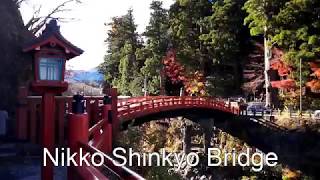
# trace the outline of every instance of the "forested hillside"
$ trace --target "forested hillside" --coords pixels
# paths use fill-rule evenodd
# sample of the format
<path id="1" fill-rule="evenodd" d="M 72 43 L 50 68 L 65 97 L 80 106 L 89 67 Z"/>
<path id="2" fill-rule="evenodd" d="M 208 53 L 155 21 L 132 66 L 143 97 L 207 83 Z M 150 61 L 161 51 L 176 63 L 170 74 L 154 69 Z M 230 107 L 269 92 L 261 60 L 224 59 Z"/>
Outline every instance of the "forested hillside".
<path id="1" fill-rule="evenodd" d="M 177 94 L 183 86 L 187 93 L 199 94 L 224 95 L 222 96 L 241 94 L 242 70 L 242 64 L 245 54 L 244 52 L 248 43 L 249 30 L 243 24 L 245 12 L 241 9 L 244 2 L 231 2 L 212 3 L 206 0 L 200 1 L 178 1 L 173 4 L 169 10 L 163 9 L 161 1 L 153 1 L 150 6 L 152 11 L 150 20 L 145 32 L 142 34 L 138 35 L 132 14 L 132 10 L 129 10 L 127 14 L 121 17 L 116 17 L 108 24 L 109 28 L 107 41 L 108 47 L 108 51 L 105 58 L 105 62 L 100 66 L 100 70 L 105 74 L 106 79 L 118 87 L 121 93 L 128 95 L 137 95 L 141 92 L 141 88 L 145 78 L 146 78 L 149 94 L 159 94 L 161 89 L 165 88 L 167 94 Z M 204 91 L 205 84 L 210 84 L 210 90 Z M 175 60 L 168 60 L 173 57 Z"/>
<path id="2" fill-rule="evenodd" d="M 182 87 L 187 94 L 195 94 L 221 96 L 228 97 L 238 95 L 245 95 L 258 93 L 265 98 L 277 98 L 279 89 L 281 100 L 286 104 L 295 105 L 299 88 L 300 79 L 299 74 L 300 58 L 302 62 L 302 86 L 307 97 L 319 92 L 318 60 L 319 56 L 319 22 L 320 13 L 318 1 L 312 0 L 295 1 L 291 0 L 268 0 L 264 1 L 250 0 L 235 1 L 231 0 L 176 0 L 169 9 L 163 9 L 161 1 L 153 1 L 150 6 L 151 10 L 151 17 L 144 33 L 138 34 L 136 30 L 136 25 L 131 10 L 125 15 L 114 18 L 107 26 L 108 32 L 106 41 L 108 48 L 104 63 L 100 65 L 100 70 L 111 83 L 119 89 L 122 94 L 131 95 L 141 95 L 144 82 L 146 82 L 148 94 L 159 94 L 164 88 L 166 94 L 178 94 Z M 268 90 L 264 90 L 266 85 Z"/>

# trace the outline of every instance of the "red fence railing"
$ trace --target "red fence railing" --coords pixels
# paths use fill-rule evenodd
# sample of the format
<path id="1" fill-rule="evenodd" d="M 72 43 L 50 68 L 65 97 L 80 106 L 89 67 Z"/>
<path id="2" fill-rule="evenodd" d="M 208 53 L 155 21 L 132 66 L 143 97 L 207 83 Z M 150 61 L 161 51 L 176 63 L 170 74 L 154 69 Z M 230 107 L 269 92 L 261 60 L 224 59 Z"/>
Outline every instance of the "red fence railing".
<path id="1" fill-rule="evenodd" d="M 112 171 L 115 175 L 121 179 L 143 179 L 142 177 L 125 167 L 119 167 L 115 165 L 113 160 L 109 156 L 103 153 L 112 153 L 112 137 L 114 137 L 114 132 L 118 130 L 119 120 L 128 120 L 154 113 L 168 110 L 172 110 L 184 108 L 202 108 L 213 109 L 235 114 L 239 114 L 239 109 L 231 107 L 223 101 L 214 98 L 192 97 L 160 96 L 152 97 L 152 96 L 121 99 L 117 98 L 116 90 L 112 88 L 111 92 L 112 101 L 106 104 L 104 97 L 84 97 L 86 114 L 72 114 L 73 107 L 72 106 L 73 101 L 72 97 L 65 97 L 59 96 L 55 97 L 55 127 L 51 127 L 55 130 L 55 140 L 56 144 L 64 144 L 68 138 L 68 144 L 72 151 L 75 152 L 82 148 L 91 153 L 99 152 L 104 154 L 106 162 L 103 166 Z M 18 97 L 19 99 L 19 105 L 17 108 L 17 136 L 21 139 L 26 139 L 38 144 L 40 136 L 39 131 L 41 120 L 41 96 L 27 96 L 27 93 L 21 92 Z M 87 167 L 70 167 L 68 170 L 68 179 L 108 179 L 104 173 L 99 169 L 91 166 Z M 64 129 L 68 129 L 67 133 Z"/>
<path id="2" fill-rule="evenodd" d="M 168 96 L 160 96 L 158 97 L 144 97 L 136 98 L 133 100 L 130 99 L 126 100 L 122 100 L 121 103 L 118 103 L 118 118 L 124 121 L 129 120 L 158 112 L 169 110 L 181 109 L 192 108 L 202 108 L 213 109 L 235 114 L 240 114 L 239 109 L 235 107 L 232 107 L 224 101 L 213 98 L 192 97 Z"/>
<path id="3" fill-rule="evenodd" d="M 188 108 L 195 107 L 210 108 L 237 114 L 239 110 L 237 109 L 233 109 L 223 101 L 212 98 L 188 97 L 162 96 L 148 96 L 146 97 L 138 97 L 123 99 L 118 99 L 117 105 L 118 111 L 117 117 L 122 120 L 128 120 L 140 116 L 156 112 L 160 110 L 164 111 L 170 109 Z M 41 96 L 25 96 L 19 96 L 19 105 L 17 108 L 17 137 L 21 139 L 25 139 L 35 143 L 40 143 L 39 138 L 41 137 L 38 130 L 41 122 Z M 72 106 L 72 96 L 57 96 L 56 98 L 55 117 L 55 140 L 56 144 L 64 144 L 66 137 L 66 115 L 71 112 Z M 93 131 L 103 124 L 101 114 L 101 105 L 103 100 L 102 96 L 97 97 L 87 96 L 85 98 L 86 111 L 90 120 L 89 125 Z M 89 135 L 99 136 L 96 130 L 96 134 L 92 133 Z"/>
<path id="4" fill-rule="evenodd" d="M 84 108 L 79 100 L 74 103 L 79 103 L 75 107 L 80 107 L 80 110 L 74 110 L 74 112 L 69 114 L 69 119 L 68 123 L 70 128 L 68 133 L 68 144 L 72 152 L 78 152 L 80 149 L 91 154 L 90 160 L 91 159 L 96 156 L 92 154 L 98 153 L 104 156 L 103 162 L 100 167 L 86 166 L 79 167 L 77 166 L 73 166 L 68 169 L 68 179 L 71 180 L 81 179 L 86 180 L 95 180 L 116 179 L 112 177 L 117 177 L 124 180 L 140 180 L 144 179 L 136 173 L 127 168 L 123 166 L 116 166 L 115 161 L 109 156 L 105 153 L 111 153 L 112 149 L 112 126 L 110 117 L 112 117 L 111 103 L 100 106 L 101 111 L 101 119 L 95 124 L 89 128 L 89 117 L 87 113 L 82 113 Z M 76 155 L 75 159 L 77 160 L 80 158 Z M 102 161 L 100 158 L 99 161 Z M 108 173 L 105 171 L 108 170 Z"/>
<path id="5" fill-rule="evenodd" d="M 19 105 L 17 108 L 17 127 L 16 131 L 18 139 L 23 139 L 28 140 L 33 143 L 40 143 L 40 131 L 39 131 L 41 120 L 41 96 L 27 96 L 19 98 Z M 55 97 L 55 112 L 54 116 L 55 122 L 55 127 L 53 127 L 55 130 L 55 140 L 56 144 L 64 144 L 66 137 L 66 128 L 67 114 L 71 112 L 72 104 L 72 97 L 70 96 L 66 97 L 60 96 Z M 86 112 L 88 113 L 90 120 L 89 124 L 92 125 L 98 122 L 99 119 L 101 119 L 101 114 L 98 106 L 102 103 L 103 97 L 85 97 L 86 103 Z"/>

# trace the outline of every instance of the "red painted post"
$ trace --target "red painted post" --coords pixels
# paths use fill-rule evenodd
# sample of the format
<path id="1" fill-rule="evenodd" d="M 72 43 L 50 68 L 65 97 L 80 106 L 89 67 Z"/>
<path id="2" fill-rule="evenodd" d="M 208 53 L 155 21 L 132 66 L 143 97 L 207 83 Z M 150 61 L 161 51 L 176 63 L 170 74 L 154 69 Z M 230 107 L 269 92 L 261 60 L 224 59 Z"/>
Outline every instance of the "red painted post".
<path id="1" fill-rule="evenodd" d="M 151 100 L 152 105 L 152 109 L 156 108 L 155 107 L 154 103 L 154 99 Z"/>
<path id="2" fill-rule="evenodd" d="M 105 122 L 103 128 L 103 140 L 102 151 L 106 153 L 111 153 L 112 151 L 112 125 L 109 120 L 109 115 L 111 112 L 111 105 L 107 104 L 109 105 L 104 105 L 102 108 L 103 114 L 103 118 Z"/>
<path id="3" fill-rule="evenodd" d="M 42 140 L 41 140 L 43 148 L 47 148 L 47 149 L 51 154 L 53 153 L 54 145 L 54 130 L 55 125 L 54 120 L 55 102 L 54 94 L 50 93 L 45 93 L 42 97 L 42 109 L 41 128 L 42 134 L 41 132 L 42 138 Z M 53 164 L 50 160 L 47 165 L 48 166 L 42 166 L 42 169 L 41 174 L 42 180 L 53 180 Z"/>
<path id="4" fill-rule="evenodd" d="M 95 124 L 98 123 L 99 119 L 100 121 L 99 116 L 99 100 L 97 99 L 95 99 L 93 105 L 92 103 L 93 108 L 92 109 L 94 113 L 92 118 L 94 118 L 92 120 Z"/>
<path id="5" fill-rule="evenodd" d="M 68 110 L 67 108 L 69 114 L 70 113 L 72 112 L 72 99 L 68 99 L 67 102 Z"/>
<path id="6" fill-rule="evenodd" d="M 26 87 L 20 87 L 19 90 L 17 98 L 18 100 L 18 106 L 16 110 L 16 134 L 17 138 L 25 140 L 26 138 L 27 140 L 27 101 L 28 91 Z"/>
<path id="7" fill-rule="evenodd" d="M 29 101 L 28 105 L 30 109 L 29 108 L 30 117 L 29 115 L 30 129 L 30 138 L 32 143 L 36 143 L 39 142 L 39 137 L 41 137 L 38 131 L 37 125 L 39 125 L 38 121 L 37 110 L 37 102 L 32 100 L 30 101 Z"/>
<path id="8" fill-rule="evenodd" d="M 69 126 L 68 133 L 68 144 L 70 148 L 71 151 L 78 151 L 79 146 L 78 145 L 79 142 L 86 143 L 88 143 L 89 126 L 88 125 L 88 115 L 86 114 L 76 114 L 73 113 L 69 114 L 69 119 L 68 128 Z"/>
<path id="9" fill-rule="evenodd" d="M 139 104 L 139 111 L 141 112 L 144 108 L 143 107 L 143 103 L 141 101 Z"/>
<path id="10" fill-rule="evenodd" d="M 86 105 L 85 104 L 86 108 L 85 107 L 86 110 L 87 115 L 88 113 L 89 122 L 89 126 L 91 126 L 95 123 L 92 122 L 92 114 L 93 114 L 92 110 L 91 99 L 90 98 L 86 98 L 86 103 L 85 101 Z"/>
<path id="11" fill-rule="evenodd" d="M 80 148 L 79 144 L 80 142 L 86 144 L 88 143 L 89 135 L 89 126 L 88 115 L 84 112 L 84 108 L 82 104 L 78 104 L 82 102 L 80 101 L 76 101 L 72 104 L 75 106 L 80 105 L 77 107 L 73 108 L 73 112 L 68 115 L 68 128 L 69 126 L 68 133 L 68 145 L 70 148 L 71 152 L 79 152 Z M 68 173 L 67 171 L 68 176 L 68 180 L 73 180 L 78 179 L 75 175 L 74 167 L 68 167 Z M 75 158 L 77 163 L 79 162 L 79 156 Z"/>
<path id="12" fill-rule="evenodd" d="M 79 142 L 86 144 L 88 143 L 89 126 L 88 123 L 88 115 L 86 114 L 69 114 L 69 123 L 68 128 L 69 126 L 68 133 L 68 145 L 70 148 L 71 152 L 79 152 Z M 75 179 L 74 176 L 74 171 L 75 170 L 71 169 L 75 167 L 69 167 L 68 170 L 68 180 L 72 180 Z M 78 159 L 79 157 L 74 158 L 76 159 L 76 160 L 78 164 Z"/>
<path id="13" fill-rule="evenodd" d="M 64 136 L 65 132 L 64 131 L 65 123 L 64 118 L 65 120 L 65 100 L 63 99 L 59 99 L 57 102 L 57 124 L 58 130 L 57 128 L 58 136 L 58 144 L 61 144 L 61 146 L 64 142 Z"/>
<path id="14" fill-rule="evenodd" d="M 112 129 L 113 139 L 116 137 L 119 132 L 120 128 L 120 125 L 118 117 L 118 113 L 117 104 L 118 99 L 117 95 L 118 96 L 117 90 L 116 88 L 112 88 L 110 89 L 111 103 L 111 107 L 112 107 L 111 111 L 112 115 L 111 114 L 112 118 L 111 122 L 112 126 Z"/>

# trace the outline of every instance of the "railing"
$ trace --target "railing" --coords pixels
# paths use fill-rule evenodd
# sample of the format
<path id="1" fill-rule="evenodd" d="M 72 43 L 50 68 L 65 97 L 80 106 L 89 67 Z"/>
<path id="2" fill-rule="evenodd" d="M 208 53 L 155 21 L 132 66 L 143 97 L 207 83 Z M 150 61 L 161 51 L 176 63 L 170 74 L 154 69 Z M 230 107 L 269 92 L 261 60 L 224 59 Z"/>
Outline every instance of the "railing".
<path id="1" fill-rule="evenodd" d="M 81 148 L 90 153 L 102 152 L 106 163 L 102 166 L 120 179 L 144 179 L 126 167 L 117 167 L 111 157 L 105 154 L 112 152 L 112 138 L 114 135 L 114 131 L 117 131 L 119 120 L 128 120 L 160 112 L 171 110 L 198 108 L 216 110 L 237 115 L 241 113 L 239 108 L 230 106 L 226 101 L 220 99 L 205 97 L 155 96 L 139 97 L 120 99 L 117 98 L 116 91 L 112 91 L 112 101 L 107 102 L 103 97 L 84 97 L 86 114 L 74 114 L 72 105 L 73 101 L 72 97 L 56 97 L 55 117 L 56 123 L 54 128 L 56 132 L 56 144 L 64 144 L 65 139 L 65 128 L 69 127 L 68 132 L 68 144 L 74 152 Z M 39 142 L 38 138 L 41 137 L 38 130 L 40 126 L 41 108 L 41 96 L 28 96 L 24 93 L 18 95 L 20 101 L 17 110 L 17 134 L 20 139 L 29 139 L 35 143 Z M 78 176 L 74 179 L 87 179 L 92 180 L 96 179 L 105 180 L 107 176 L 104 171 L 95 167 L 90 166 L 88 167 L 72 167 L 68 170 Z M 276 129 L 285 130 L 273 123 L 260 120 L 250 119 L 256 122 Z M 71 116 L 66 121 L 68 113 Z"/>
<path id="2" fill-rule="evenodd" d="M 41 96 L 27 96 L 19 98 L 20 103 L 17 109 L 17 128 L 16 130 L 18 138 L 28 140 L 33 143 L 40 143 L 40 137 L 39 131 L 41 120 L 41 108 L 42 100 Z M 66 133 L 65 131 L 67 127 L 65 126 L 66 122 L 66 118 L 67 114 L 71 112 L 72 106 L 72 96 L 56 96 L 55 99 L 55 127 L 55 142 L 60 145 L 64 144 L 66 139 L 65 135 Z M 103 97 L 97 97 L 85 96 L 86 104 L 86 111 L 90 118 L 90 125 L 96 124 L 101 117 L 101 113 L 99 111 L 99 107 L 102 103 Z"/>
<path id="3" fill-rule="evenodd" d="M 179 108 L 183 106 L 188 107 L 194 106 L 208 108 L 215 108 L 223 111 L 237 113 L 237 109 L 232 110 L 225 102 L 214 99 L 191 97 L 179 97 L 161 96 L 153 97 L 150 96 L 146 97 L 139 97 L 124 99 L 118 99 L 118 118 L 123 119 L 130 118 L 135 113 L 145 110 L 151 113 L 155 111 L 160 110 Z M 26 139 L 34 143 L 39 143 L 41 137 L 38 130 L 40 126 L 41 118 L 41 96 L 27 96 L 19 99 L 20 105 L 17 110 L 17 137 L 21 139 Z M 66 115 L 71 112 L 72 106 L 72 96 L 56 96 L 55 119 L 55 133 L 56 135 L 55 140 L 56 144 L 64 144 L 66 137 L 65 138 L 66 122 Z M 85 100 L 86 112 L 88 113 L 90 121 L 89 123 L 90 127 L 95 126 L 91 131 L 93 131 L 103 124 L 101 116 L 101 105 L 104 97 L 100 97 L 84 96 Z"/>
<path id="4" fill-rule="evenodd" d="M 111 179 L 136 180 L 142 180 L 143 178 L 136 173 L 125 167 L 121 166 L 122 167 L 116 166 L 115 161 L 109 156 L 104 153 L 111 153 L 112 149 L 112 126 L 111 122 L 112 114 L 112 102 L 108 101 L 104 101 L 103 105 L 99 106 L 99 111 L 101 115 L 101 119 L 94 124 L 93 126 L 89 127 L 89 117 L 84 111 L 84 102 L 83 98 L 75 97 L 73 112 L 69 114 L 69 121 L 68 121 L 70 129 L 69 130 L 68 140 L 68 144 L 72 152 L 77 152 L 81 149 L 86 152 L 90 153 L 91 159 L 97 157 L 92 154 L 98 153 L 103 156 L 103 160 L 102 165 L 98 167 L 88 166 L 76 167 L 78 166 L 73 166 L 68 169 L 68 179 L 73 180 L 73 179 L 94 180 L 98 179 L 101 180 Z M 74 159 L 79 159 L 77 155 Z M 101 162 L 101 159 L 98 160 Z"/>
<path id="5" fill-rule="evenodd" d="M 109 156 L 93 146 L 86 144 L 80 143 L 80 146 L 87 152 L 92 153 L 90 154 L 98 153 L 102 154 L 104 158 L 104 164 L 99 168 L 103 168 L 108 171 L 107 177 L 113 176 L 112 180 L 116 178 L 126 180 L 144 180 L 144 178 L 138 174 L 128 168 L 124 166 L 118 166 L 115 164 L 115 160 Z"/>
<path id="6" fill-rule="evenodd" d="M 273 130 L 277 130 L 283 132 L 287 132 L 288 130 L 288 129 L 277 124 L 270 121 L 264 119 L 250 118 L 250 120 L 260 124 L 260 125 L 273 129 Z"/>
<path id="7" fill-rule="evenodd" d="M 213 98 L 190 97 L 168 96 L 160 96 L 158 97 L 143 97 L 132 99 L 125 100 L 125 99 L 118 103 L 118 118 L 122 120 L 127 120 L 141 116 L 143 116 L 157 112 L 169 110 L 172 110 L 184 108 L 195 108 L 193 107 L 201 108 L 214 109 L 226 112 L 235 114 L 239 114 L 239 109 L 235 107 L 230 107 L 226 102 Z"/>

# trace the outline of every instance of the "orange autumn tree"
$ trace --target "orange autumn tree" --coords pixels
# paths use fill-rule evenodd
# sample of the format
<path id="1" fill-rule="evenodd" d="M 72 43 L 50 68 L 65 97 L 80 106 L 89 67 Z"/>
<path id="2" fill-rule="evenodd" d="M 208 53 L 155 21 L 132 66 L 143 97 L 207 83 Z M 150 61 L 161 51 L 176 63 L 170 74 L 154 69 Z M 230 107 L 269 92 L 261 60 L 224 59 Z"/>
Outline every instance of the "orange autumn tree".
<path id="1" fill-rule="evenodd" d="M 190 72 L 186 71 L 184 66 L 179 62 L 176 55 L 176 50 L 172 49 L 168 51 L 166 56 L 163 61 L 164 67 L 164 72 L 166 76 L 170 81 L 173 84 L 177 84 L 182 83 L 187 94 L 188 95 L 204 96 L 206 92 L 205 89 L 205 78 L 203 74 L 204 73 L 198 72 L 200 71 Z"/>
<path id="2" fill-rule="evenodd" d="M 185 68 L 177 61 L 176 52 L 175 50 L 169 50 L 167 53 L 167 54 L 163 61 L 164 67 L 164 72 L 166 76 L 172 83 L 173 84 L 177 84 L 181 82 L 185 82 L 186 79 L 185 74 Z"/>
<path id="3" fill-rule="evenodd" d="M 205 87 L 205 78 L 202 72 L 196 71 L 196 72 L 190 75 L 184 83 L 185 88 L 188 95 L 204 96 L 206 94 Z"/>
<path id="4" fill-rule="evenodd" d="M 276 81 L 272 81 L 271 83 L 272 87 L 284 90 L 294 90 L 296 87 L 296 83 L 294 79 L 290 78 L 290 74 L 292 71 L 292 67 L 287 64 L 287 63 L 283 61 L 283 51 L 280 50 L 276 48 L 274 48 L 272 54 L 273 52 L 273 58 L 271 61 L 271 69 L 276 70 L 281 79 L 282 80 Z"/>
<path id="5" fill-rule="evenodd" d="M 272 87 L 280 89 L 291 90 L 293 90 L 297 88 L 296 83 L 296 81 L 290 77 L 290 73 L 292 72 L 293 68 L 286 63 L 282 58 L 283 54 L 281 51 L 276 49 L 273 53 L 276 52 L 272 61 L 271 66 L 272 69 L 277 70 L 278 74 L 281 78 L 283 80 L 277 81 L 275 81 L 271 82 L 272 86 Z M 320 93 L 320 63 L 316 63 L 318 62 L 316 61 L 309 63 L 311 74 L 310 72 L 309 81 L 305 84 L 312 92 L 316 93 Z"/>
<path id="6" fill-rule="evenodd" d="M 280 94 L 280 98 L 284 101 L 284 105 L 288 107 L 289 106 L 295 106 L 298 104 L 299 98 L 299 93 L 297 87 L 296 81 L 292 78 L 292 74 L 293 68 L 289 65 L 283 60 L 283 51 L 280 50 L 276 48 L 272 49 L 273 57 L 271 60 L 271 69 L 275 70 L 277 71 L 279 76 L 280 76 L 280 80 L 276 81 L 271 81 L 271 87 L 279 89 L 283 91 L 284 92 Z"/>
<path id="7" fill-rule="evenodd" d="M 281 80 L 271 82 L 272 87 L 277 88 L 283 90 L 283 93 L 279 95 L 284 101 L 285 106 L 298 106 L 300 99 L 300 89 L 298 86 L 299 81 L 297 75 L 299 75 L 299 67 L 294 67 L 286 63 L 289 61 L 284 60 L 283 52 L 275 48 L 273 51 L 273 58 L 271 61 L 271 68 L 277 71 L 279 76 Z M 311 90 L 311 92 L 316 93 L 320 93 L 320 62 L 314 60 L 309 62 L 307 67 L 305 67 L 303 72 L 304 74 L 305 84 L 302 85 Z M 308 106 L 316 107 L 314 99 L 306 94 L 303 102 Z"/>
<path id="8" fill-rule="evenodd" d="M 310 88 L 311 91 L 315 93 L 319 93 L 320 91 L 320 64 L 318 63 L 313 62 L 309 63 L 311 71 L 312 71 L 312 74 L 309 76 L 311 76 L 311 80 L 310 81 L 306 83 L 306 86 Z"/>

